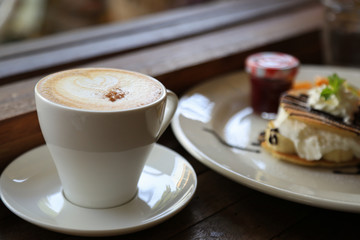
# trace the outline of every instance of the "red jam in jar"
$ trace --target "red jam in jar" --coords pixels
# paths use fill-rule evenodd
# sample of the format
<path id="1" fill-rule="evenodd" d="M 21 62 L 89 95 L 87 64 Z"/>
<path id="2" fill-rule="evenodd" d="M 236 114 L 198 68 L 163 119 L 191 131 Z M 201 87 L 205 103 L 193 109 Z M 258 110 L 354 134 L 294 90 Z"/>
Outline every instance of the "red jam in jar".
<path id="1" fill-rule="evenodd" d="M 279 104 L 279 100 L 282 93 L 290 89 L 292 85 L 298 69 L 299 63 L 298 59 L 290 55 L 277 52 L 263 52 L 251 55 L 246 60 L 246 70 L 249 74 L 251 86 L 251 105 L 254 112 L 261 115 L 266 118 L 268 116 L 277 112 Z"/>

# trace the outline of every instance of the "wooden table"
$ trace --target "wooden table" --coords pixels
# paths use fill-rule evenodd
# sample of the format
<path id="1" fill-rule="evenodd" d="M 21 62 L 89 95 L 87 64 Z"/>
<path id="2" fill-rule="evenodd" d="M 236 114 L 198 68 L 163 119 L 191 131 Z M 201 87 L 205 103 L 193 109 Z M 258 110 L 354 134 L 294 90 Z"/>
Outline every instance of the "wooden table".
<path id="1" fill-rule="evenodd" d="M 122 24 L 113 24 L 44 38 L 25 43 L 18 43 L 0 47 L 0 171 L 16 157 L 34 147 L 44 143 L 39 127 L 34 102 L 33 87 L 41 77 L 52 72 L 68 68 L 94 66 L 124 68 L 145 73 L 156 77 L 180 96 L 189 88 L 212 77 L 238 70 L 244 68 L 244 59 L 251 53 L 265 50 L 286 52 L 295 55 L 304 63 L 322 64 L 320 33 L 322 18 L 322 7 L 317 1 L 303 0 L 241 0 L 243 1 L 213 3 L 169 12 Z M 158 142 L 174 150 L 186 158 L 192 165 L 196 171 L 198 179 L 198 187 L 194 197 L 186 208 L 166 222 L 149 229 L 129 235 L 114 237 L 118 239 L 358 239 L 357 227 L 360 222 L 360 215 L 323 209 L 295 203 L 270 196 L 248 188 L 232 181 L 206 167 L 189 154 L 179 143 L 169 128 Z M 0 203 L 0 239 L 78 239 L 80 238 L 49 231 L 28 223 L 15 215 Z"/>

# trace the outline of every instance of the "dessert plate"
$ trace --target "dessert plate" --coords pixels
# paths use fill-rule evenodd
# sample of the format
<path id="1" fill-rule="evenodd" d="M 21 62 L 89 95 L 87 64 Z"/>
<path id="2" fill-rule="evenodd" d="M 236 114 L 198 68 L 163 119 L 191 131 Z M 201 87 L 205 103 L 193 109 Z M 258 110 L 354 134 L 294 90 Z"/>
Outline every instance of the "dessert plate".
<path id="1" fill-rule="evenodd" d="M 56 170 L 47 148 L 43 145 L 28 152 L 13 161 L 3 172 L 0 181 L 1 197 L 6 206 L 18 216 L 40 227 L 67 234 L 85 236 L 107 236 L 131 233 L 151 227 L 164 221 L 183 209 L 193 196 L 197 185 L 196 175 L 190 164 L 181 156 L 169 149 L 160 145 L 155 145 L 145 166 L 138 185 L 138 195 L 128 203 L 117 207 L 105 209 L 95 209 L 83 208 L 72 204 L 63 197 L 61 186 Z"/>
<path id="2" fill-rule="evenodd" d="M 331 209 L 355 212 L 360 212 L 360 176 L 358 167 L 337 169 L 314 168 L 304 167 L 280 161 L 274 158 L 260 147 L 257 140 L 260 133 L 265 129 L 267 121 L 253 114 L 252 110 L 249 106 L 249 96 L 250 88 L 247 76 L 244 72 L 239 72 L 217 79 L 213 79 L 195 87 L 181 97 L 177 111 L 173 119 L 172 126 L 175 135 L 182 145 L 198 160 L 219 173 L 239 183 L 271 195 L 301 203 Z M 315 76 L 326 76 L 336 73 L 360 88 L 360 70 L 327 66 L 326 67 L 314 66 L 302 66 L 296 79 L 313 81 Z"/>

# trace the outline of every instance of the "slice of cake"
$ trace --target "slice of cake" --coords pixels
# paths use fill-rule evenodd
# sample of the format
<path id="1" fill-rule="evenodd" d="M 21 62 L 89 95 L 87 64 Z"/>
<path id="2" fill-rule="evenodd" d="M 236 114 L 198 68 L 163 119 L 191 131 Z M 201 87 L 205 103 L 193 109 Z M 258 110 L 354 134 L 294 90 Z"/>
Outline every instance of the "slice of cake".
<path id="1" fill-rule="evenodd" d="M 276 158 L 298 164 L 308 166 L 324 166 L 328 167 L 343 166 L 351 166 L 360 163 L 360 115 L 359 106 L 360 100 L 358 90 L 354 87 L 350 85 L 343 79 L 334 74 L 320 84 L 309 89 L 301 89 L 291 90 L 285 93 L 281 98 L 277 118 L 269 123 L 265 132 L 265 136 L 262 143 L 262 147 L 269 151 Z"/>

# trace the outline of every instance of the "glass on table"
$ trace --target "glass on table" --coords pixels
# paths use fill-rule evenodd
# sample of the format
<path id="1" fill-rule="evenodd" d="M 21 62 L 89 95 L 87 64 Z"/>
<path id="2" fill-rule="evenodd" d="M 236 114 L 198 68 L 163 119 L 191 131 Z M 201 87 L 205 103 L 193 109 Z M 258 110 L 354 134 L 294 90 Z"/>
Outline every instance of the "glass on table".
<path id="1" fill-rule="evenodd" d="M 322 0 L 324 7 L 324 21 L 323 32 L 324 56 L 326 64 L 334 65 L 358 67 L 360 66 L 360 0 Z"/>

